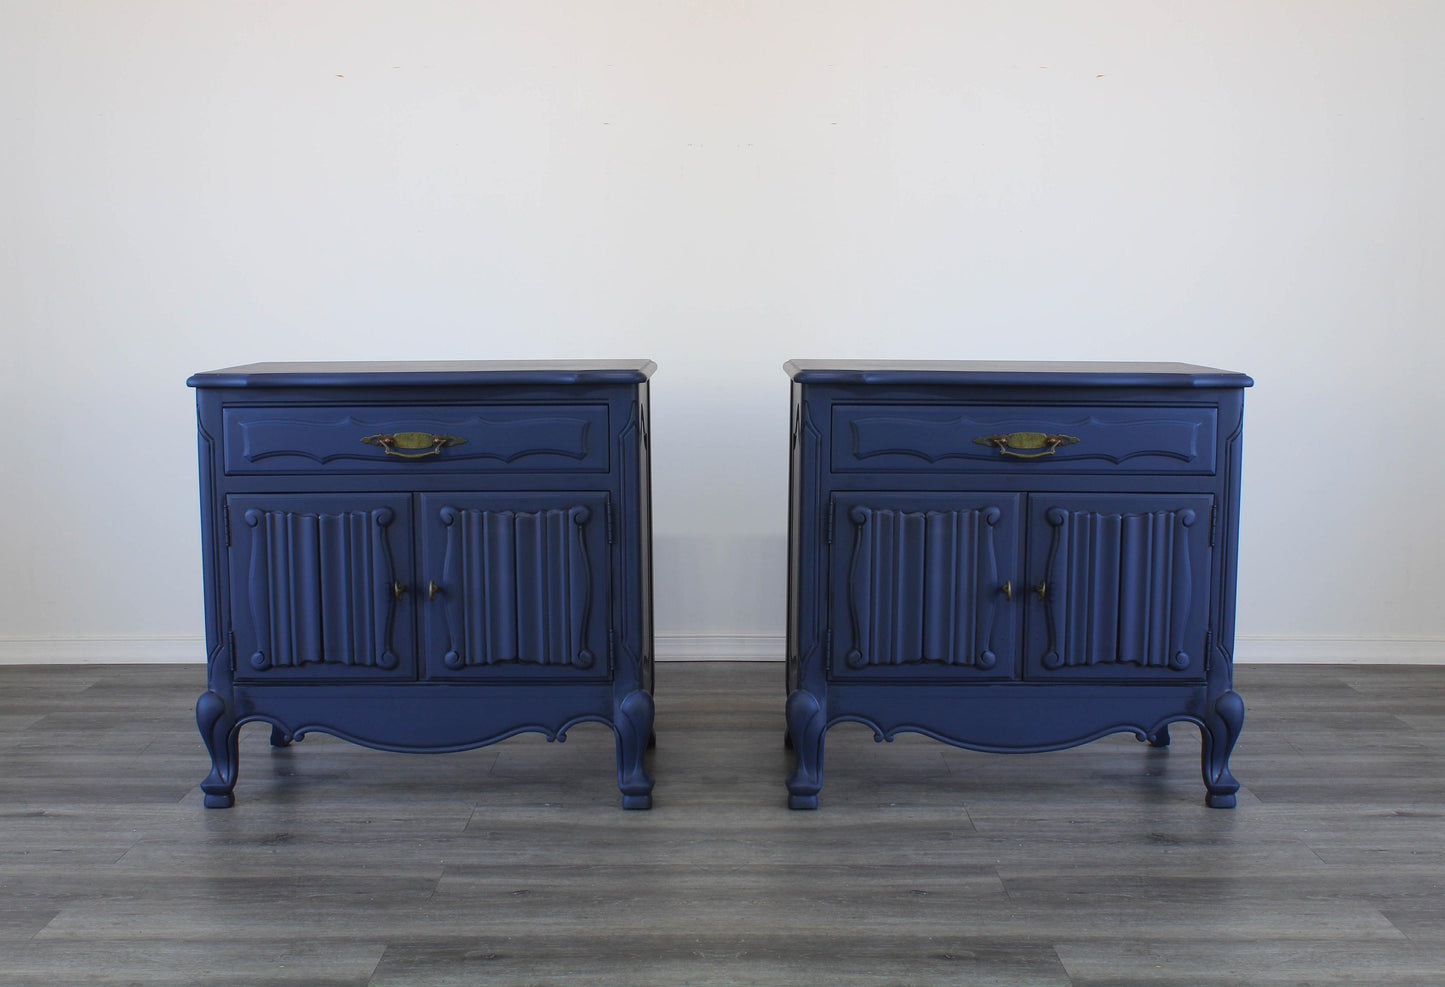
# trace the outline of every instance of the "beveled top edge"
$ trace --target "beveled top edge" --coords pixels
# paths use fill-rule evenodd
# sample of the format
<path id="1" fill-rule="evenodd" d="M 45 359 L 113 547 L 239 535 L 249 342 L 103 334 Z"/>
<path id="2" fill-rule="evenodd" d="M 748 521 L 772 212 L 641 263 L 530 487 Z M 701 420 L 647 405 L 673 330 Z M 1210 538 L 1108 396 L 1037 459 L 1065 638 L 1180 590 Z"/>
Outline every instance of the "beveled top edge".
<path id="1" fill-rule="evenodd" d="M 832 360 L 789 360 L 782 367 L 792 380 L 804 383 L 906 384 L 965 384 L 1002 386 L 1047 385 L 1193 387 L 1250 387 L 1255 382 L 1245 374 L 1192 364 L 1153 362 L 1059 361 Z"/>
<path id="2" fill-rule="evenodd" d="M 189 387 L 314 387 L 363 385 L 367 386 L 639 383 L 647 381 L 657 368 L 651 360 L 557 360 L 497 361 L 382 361 L 286 362 L 256 363 L 194 374 L 186 381 Z"/>

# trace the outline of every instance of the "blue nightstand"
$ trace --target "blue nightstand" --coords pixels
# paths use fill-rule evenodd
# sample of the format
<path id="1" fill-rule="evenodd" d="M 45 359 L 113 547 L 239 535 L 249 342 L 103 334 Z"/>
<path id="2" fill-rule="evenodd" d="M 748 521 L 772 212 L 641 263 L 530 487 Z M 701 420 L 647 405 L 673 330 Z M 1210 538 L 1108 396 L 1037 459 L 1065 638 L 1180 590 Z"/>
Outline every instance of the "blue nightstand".
<path id="1" fill-rule="evenodd" d="M 1243 392 L 1253 382 L 1242 374 L 1180 364 L 793 361 L 784 366 L 792 381 L 787 718 L 797 769 L 788 782 L 791 808 L 815 808 L 822 782 L 824 732 L 839 721 L 863 722 L 882 740 L 909 730 L 976 751 L 1033 752 L 1063 749 L 1124 730 L 1163 747 L 1172 721 L 1193 722 L 1203 733 L 1202 768 L 1209 806 L 1232 807 L 1238 786 L 1227 764 L 1243 723 L 1244 703 L 1231 687 Z"/>
<path id="2" fill-rule="evenodd" d="M 468 749 L 532 730 L 558 740 L 579 721 L 606 722 L 617 734 L 618 780 L 626 808 L 649 808 L 653 783 L 642 763 L 653 722 L 650 471 L 648 395 L 651 361 L 259 364 L 193 375 L 188 383 L 197 389 L 208 674 L 196 715 L 214 767 L 202 785 L 207 807 L 230 807 L 238 772 L 238 728 L 253 720 L 272 724 L 272 743 L 282 746 L 315 730 L 385 751 L 434 752 Z"/>

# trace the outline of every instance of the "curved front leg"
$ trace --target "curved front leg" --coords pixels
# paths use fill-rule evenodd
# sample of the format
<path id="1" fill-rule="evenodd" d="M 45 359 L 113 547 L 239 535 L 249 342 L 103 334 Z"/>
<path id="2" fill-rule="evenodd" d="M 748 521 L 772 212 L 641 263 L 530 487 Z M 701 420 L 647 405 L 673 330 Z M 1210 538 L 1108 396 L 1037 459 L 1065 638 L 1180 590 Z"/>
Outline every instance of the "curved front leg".
<path id="1" fill-rule="evenodd" d="M 1202 731 L 1201 760 L 1203 779 L 1208 791 L 1206 802 L 1208 806 L 1218 808 L 1233 808 L 1236 804 L 1236 793 L 1240 785 L 1229 771 L 1228 761 L 1242 729 L 1245 710 L 1242 698 L 1234 691 L 1226 691 L 1218 697 L 1205 721 L 1205 727 Z"/>
<path id="2" fill-rule="evenodd" d="M 644 690 L 629 692 L 616 706 L 614 713 L 614 726 L 617 738 L 617 760 L 618 782 L 622 795 L 622 806 L 626 809 L 650 809 L 654 781 L 646 771 L 643 758 L 653 732 L 654 704 L 651 696 Z"/>
<path id="3" fill-rule="evenodd" d="M 814 695 L 803 690 L 796 690 L 789 695 L 786 706 L 786 713 L 789 735 L 796 760 L 795 771 L 787 782 L 790 809 L 817 809 L 823 763 L 823 746 L 826 718 L 823 707 Z"/>
<path id="4" fill-rule="evenodd" d="M 203 804 L 208 808 L 227 808 L 234 804 L 233 790 L 237 780 L 239 755 L 235 717 L 220 694 L 208 690 L 199 697 L 196 707 L 197 724 L 212 761 L 212 770 L 200 786 L 205 795 Z"/>

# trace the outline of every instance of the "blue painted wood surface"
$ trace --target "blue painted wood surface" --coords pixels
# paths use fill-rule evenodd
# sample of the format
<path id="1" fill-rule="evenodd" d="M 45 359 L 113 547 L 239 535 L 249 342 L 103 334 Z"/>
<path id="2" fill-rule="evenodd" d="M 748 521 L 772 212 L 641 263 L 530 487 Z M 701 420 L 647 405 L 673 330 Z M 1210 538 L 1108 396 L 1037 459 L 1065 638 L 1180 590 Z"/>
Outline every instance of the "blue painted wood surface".
<path id="1" fill-rule="evenodd" d="M 650 808 L 653 782 L 642 759 L 652 733 L 652 644 L 649 361 L 407 364 L 260 364 L 194 375 L 198 412 L 208 684 L 197 704 L 197 723 L 213 760 L 202 786 L 207 807 L 231 806 L 239 768 L 237 735 L 246 722 L 266 722 L 279 746 L 318 731 L 386 751 L 435 752 L 477 748 L 529 730 L 560 741 L 577 722 L 606 722 L 617 734 L 617 775 L 624 808 Z"/>
<path id="2" fill-rule="evenodd" d="M 1153 362 L 1032 361 L 855 360 L 791 360 L 783 368 L 793 380 L 802 383 L 913 384 L 943 384 L 1006 387 L 1057 386 L 1064 383 L 1075 386 L 1149 386 L 1171 388 L 1220 387 L 1248 387 L 1254 383 L 1246 374 L 1189 364 Z"/>
<path id="3" fill-rule="evenodd" d="M 784 368 L 793 380 L 789 526 L 787 720 L 797 765 L 787 784 L 792 808 L 815 808 L 821 786 L 825 733 L 838 722 L 863 722 L 883 741 L 910 730 L 962 747 L 997 752 L 1055 751 L 1123 731 L 1163 747 L 1172 722 L 1192 722 L 1202 730 L 1202 769 L 1207 805 L 1233 807 L 1238 786 L 1227 765 L 1243 722 L 1244 704 L 1232 687 L 1243 389 L 1254 382 L 1243 374 L 1184 364 L 790 361 Z"/>
<path id="4" fill-rule="evenodd" d="M 656 371 L 656 364 L 649 360 L 597 361 L 553 361 L 338 361 L 258 363 L 197 373 L 186 382 L 193 387 L 287 388 L 300 387 L 345 387 L 368 386 L 384 387 L 465 385 L 490 387 L 518 384 L 526 386 L 625 383 L 644 383 Z"/>

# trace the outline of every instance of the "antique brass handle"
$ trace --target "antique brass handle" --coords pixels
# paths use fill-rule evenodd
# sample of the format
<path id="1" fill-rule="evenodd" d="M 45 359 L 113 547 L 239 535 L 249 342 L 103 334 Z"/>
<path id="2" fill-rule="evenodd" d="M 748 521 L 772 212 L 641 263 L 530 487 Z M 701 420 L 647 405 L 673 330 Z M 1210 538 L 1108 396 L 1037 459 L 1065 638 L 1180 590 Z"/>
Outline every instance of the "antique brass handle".
<path id="1" fill-rule="evenodd" d="M 392 590 L 394 597 L 397 601 L 401 601 L 407 591 L 408 587 L 398 580 L 394 580 L 392 586 Z"/>
<path id="2" fill-rule="evenodd" d="M 437 595 L 443 591 L 434 580 L 429 580 L 427 598 L 429 602 L 434 601 Z"/>
<path id="3" fill-rule="evenodd" d="M 361 442 L 382 447 L 386 454 L 404 458 L 415 459 L 438 454 L 442 448 L 466 443 L 465 438 L 450 435 L 420 432 L 395 432 L 397 433 L 371 435 L 361 438 Z"/>
<path id="4" fill-rule="evenodd" d="M 1046 599 L 1047 589 L 1046 581 L 1042 579 L 1032 587 L 1032 589 L 1038 600 L 1042 601 Z"/>
<path id="5" fill-rule="evenodd" d="M 1012 601 L 1012 589 L 1011 580 L 1006 580 L 1004 584 L 1000 587 L 1000 591 L 1004 594 L 1006 601 Z"/>
<path id="6" fill-rule="evenodd" d="M 1077 443 L 1079 438 L 1067 435 L 1032 432 L 1013 432 L 978 437 L 973 440 L 977 444 L 994 446 L 1005 456 L 1028 459 L 1052 455 L 1058 447 Z"/>

